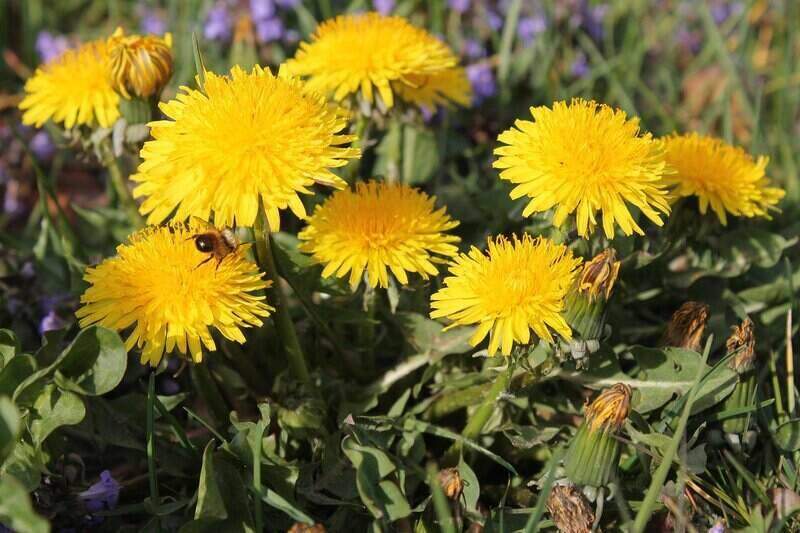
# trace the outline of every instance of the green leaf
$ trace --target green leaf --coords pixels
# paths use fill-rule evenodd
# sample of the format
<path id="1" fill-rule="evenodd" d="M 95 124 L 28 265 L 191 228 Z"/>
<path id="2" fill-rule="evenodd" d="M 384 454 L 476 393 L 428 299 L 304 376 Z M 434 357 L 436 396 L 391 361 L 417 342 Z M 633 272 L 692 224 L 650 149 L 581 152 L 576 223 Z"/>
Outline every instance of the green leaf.
<path id="1" fill-rule="evenodd" d="M 370 475 L 376 483 L 396 470 L 396 467 L 387 454 L 376 448 L 358 444 L 352 436 L 348 436 L 341 442 L 342 450 L 357 470 L 363 467 L 367 469 Z"/>
<path id="2" fill-rule="evenodd" d="M 785 452 L 794 452 L 800 449 L 800 418 L 796 418 L 788 421 L 782 424 L 775 430 L 774 439 L 777 445 Z"/>
<path id="3" fill-rule="evenodd" d="M 12 453 L 7 459 L 0 470 L 0 478 L 12 476 L 25 487 L 28 492 L 35 490 L 40 485 L 41 475 L 45 470 L 45 466 L 47 458 L 43 450 L 34 448 L 30 443 L 23 439 L 17 442 Z"/>
<path id="4" fill-rule="evenodd" d="M 61 387 L 84 395 L 95 396 L 101 395 L 111 391 L 121 382 L 126 370 L 128 358 L 124 344 L 117 332 L 112 330 L 100 327 L 91 327 L 81 331 L 72 344 L 67 348 L 58 368 L 57 382 Z"/>
<path id="5" fill-rule="evenodd" d="M 8 329 L 0 329 L 0 368 L 6 365 L 14 357 L 21 352 L 21 345 L 14 332 Z"/>
<path id="6" fill-rule="evenodd" d="M 405 497 L 395 483 L 384 478 L 396 470 L 396 467 L 387 454 L 376 448 L 358 444 L 352 436 L 347 436 L 342 442 L 342 450 L 356 469 L 356 485 L 362 501 L 375 518 L 386 518 L 393 520 L 409 516 L 411 512 L 410 507 Z"/>
<path id="7" fill-rule="evenodd" d="M 33 508 L 26 488 L 12 477 L 6 476 L 0 478 L 0 523 L 5 525 L 20 533 L 47 533 L 51 530 L 48 522 L 43 518 L 37 515 Z"/>
<path id="8" fill-rule="evenodd" d="M 19 413 L 10 399 L 4 396 L 0 396 L 0 466 L 4 463 L 6 459 L 13 450 L 16 444 L 21 427 L 21 423 Z"/>
<path id="9" fill-rule="evenodd" d="M 471 349 L 468 339 L 472 336 L 474 329 L 469 327 L 461 327 L 446 331 L 443 325 L 418 313 L 399 313 L 398 317 L 408 333 L 410 342 L 417 348 L 420 353 L 429 354 L 434 361 L 446 355 L 456 353 L 463 353 Z"/>
<path id="10" fill-rule="evenodd" d="M 264 487 L 262 490 L 262 501 L 272 507 L 283 512 L 296 521 L 303 522 L 309 524 L 314 524 L 314 519 L 276 492 L 274 490 Z"/>
<path id="11" fill-rule="evenodd" d="M 0 395 L 5 395 L 12 396 L 19 385 L 37 370 L 37 365 L 36 360 L 30 355 L 21 354 L 11 359 L 0 372 Z"/>
<path id="12" fill-rule="evenodd" d="M 213 438 L 206 446 L 203 454 L 202 463 L 198 488 L 197 501 L 195 512 L 195 519 L 208 518 L 224 520 L 228 515 L 220 489 L 217 483 L 216 475 L 213 458 L 214 448 Z"/>
<path id="13" fill-rule="evenodd" d="M 477 504 L 480 494 L 480 484 L 476 475 L 469 465 L 465 461 L 464 463 L 463 456 L 459 461 L 458 467 L 459 473 L 464 483 L 463 491 L 465 506 L 468 511 L 479 512 L 477 508 Z"/>
<path id="14" fill-rule="evenodd" d="M 58 389 L 54 384 L 47 384 L 42 390 L 34 403 L 32 420 L 30 424 L 30 432 L 35 446 L 40 447 L 44 441 L 54 430 L 66 425 L 75 425 L 82 421 L 86 412 L 82 399 L 75 393 Z"/>
<path id="15" fill-rule="evenodd" d="M 722 256 L 730 263 L 735 265 L 748 264 L 753 264 L 761 268 L 769 268 L 775 265 L 780 259 L 784 250 L 797 243 L 797 238 L 788 240 L 780 235 L 749 225 L 744 227 L 724 234 L 720 240 L 718 249 L 722 251 Z M 736 275 L 741 273 L 740 269 L 736 269 Z"/>

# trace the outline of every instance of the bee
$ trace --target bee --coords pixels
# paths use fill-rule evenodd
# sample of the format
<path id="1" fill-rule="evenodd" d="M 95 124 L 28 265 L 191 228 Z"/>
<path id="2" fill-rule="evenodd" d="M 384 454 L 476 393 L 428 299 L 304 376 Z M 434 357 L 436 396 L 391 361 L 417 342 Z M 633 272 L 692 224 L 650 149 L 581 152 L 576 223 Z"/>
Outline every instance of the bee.
<path id="1" fill-rule="evenodd" d="M 225 258 L 230 254 L 235 252 L 240 244 L 236 235 L 232 229 L 227 227 L 220 229 L 204 222 L 205 230 L 190 237 L 194 242 L 196 249 L 203 253 L 209 254 L 207 258 L 200 263 L 194 268 L 198 268 L 213 259 L 216 259 L 217 268 Z"/>

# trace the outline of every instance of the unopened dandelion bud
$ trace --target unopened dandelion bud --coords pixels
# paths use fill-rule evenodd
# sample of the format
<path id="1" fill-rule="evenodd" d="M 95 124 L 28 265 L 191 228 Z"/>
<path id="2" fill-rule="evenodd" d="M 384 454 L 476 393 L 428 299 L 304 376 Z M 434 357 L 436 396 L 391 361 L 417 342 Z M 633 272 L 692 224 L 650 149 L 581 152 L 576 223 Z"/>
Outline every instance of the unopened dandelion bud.
<path id="1" fill-rule="evenodd" d="M 683 304 L 678 310 L 673 313 L 662 341 L 662 345 L 700 351 L 702 338 L 709 316 L 709 306 L 700 302 L 688 301 Z"/>
<path id="2" fill-rule="evenodd" d="M 620 263 L 616 258 L 616 253 L 614 249 L 607 249 L 597 255 L 584 265 L 581 273 L 567 299 L 566 306 L 566 318 L 576 336 L 585 341 L 598 339 L 602 333 L 605 320 L 606 304 L 610 298 L 619 273 Z"/>
<path id="3" fill-rule="evenodd" d="M 326 533 L 326 529 L 323 524 L 317 523 L 312 525 L 300 522 L 296 522 L 288 531 L 287 533 Z"/>
<path id="4" fill-rule="evenodd" d="M 118 28 L 108 41 L 111 67 L 111 83 L 115 90 L 126 99 L 130 99 L 134 96 L 146 99 L 158 95 L 169 80 L 173 72 L 172 43 L 171 35 L 167 33 L 163 38 L 154 36 L 125 35 L 122 29 Z"/>
<path id="5" fill-rule="evenodd" d="M 568 478 L 577 485 L 596 487 L 604 486 L 611 480 L 618 464 L 620 445 L 616 435 L 627 419 L 630 409 L 631 389 L 627 384 L 618 383 L 600 394 L 585 410 L 585 418 L 569 447 L 565 461 L 565 470 Z"/>
<path id="6" fill-rule="evenodd" d="M 741 325 L 734 327 L 732 333 L 726 343 L 727 353 L 730 358 L 728 364 L 738 375 L 738 382 L 731 393 L 722 404 L 722 412 L 751 407 L 755 401 L 757 378 L 754 367 L 755 355 L 755 338 L 753 324 L 750 319 L 746 318 Z M 749 429 L 749 422 L 754 413 L 750 412 L 727 418 L 723 421 L 723 429 L 726 434 L 742 435 Z"/>
<path id="7" fill-rule="evenodd" d="M 464 487 L 464 483 L 457 468 L 454 467 L 441 470 L 438 474 L 437 479 L 445 495 L 449 499 L 454 501 L 460 499 Z"/>
<path id="8" fill-rule="evenodd" d="M 595 520 L 595 516 L 585 497 L 579 489 L 572 484 L 558 485 L 553 487 L 546 503 L 547 509 L 556 528 L 563 533 L 590 533 Z"/>

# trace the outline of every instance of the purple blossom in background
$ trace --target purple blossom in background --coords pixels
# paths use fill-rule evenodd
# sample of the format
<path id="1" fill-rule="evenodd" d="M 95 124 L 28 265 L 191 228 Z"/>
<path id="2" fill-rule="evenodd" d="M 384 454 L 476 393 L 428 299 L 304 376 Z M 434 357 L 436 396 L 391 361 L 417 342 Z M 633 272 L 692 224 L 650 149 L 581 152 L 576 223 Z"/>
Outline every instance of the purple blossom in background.
<path id="1" fill-rule="evenodd" d="M 275 6 L 272 0 L 250 0 L 250 8 L 251 16 L 254 21 L 259 21 L 273 17 L 275 13 Z"/>
<path id="2" fill-rule="evenodd" d="M 702 46 L 702 35 L 698 32 L 691 31 L 684 26 L 682 26 L 676 31 L 675 39 L 677 43 L 688 51 L 694 54 L 699 52 Z"/>
<path id="3" fill-rule="evenodd" d="M 595 40 L 598 41 L 602 39 L 604 34 L 604 20 L 609 10 L 609 6 L 605 4 L 599 4 L 592 6 L 584 6 L 582 17 L 582 25 L 587 34 Z"/>
<path id="4" fill-rule="evenodd" d="M 18 192 L 18 186 L 16 186 L 16 182 L 9 182 L 6 186 L 3 202 L 3 212 L 12 217 L 20 215 L 24 212 L 24 205 L 20 200 Z"/>
<path id="5" fill-rule="evenodd" d="M 275 2 L 280 8 L 287 9 L 294 9 L 300 4 L 300 0 L 275 0 Z"/>
<path id="6" fill-rule="evenodd" d="M 711 5 L 710 10 L 713 19 L 717 25 L 720 25 L 727 21 L 730 17 L 738 15 L 741 13 L 744 7 L 741 2 L 733 2 L 729 0 L 718 0 Z"/>
<path id="7" fill-rule="evenodd" d="M 463 41 L 462 52 L 464 56 L 470 59 L 477 59 L 482 58 L 486 56 L 486 51 L 482 44 L 478 40 L 469 38 Z"/>
<path id="8" fill-rule="evenodd" d="M 232 17 L 225 5 L 221 4 L 217 4 L 208 12 L 204 27 L 204 38 L 211 40 L 218 40 L 225 41 L 230 39 L 232 34 L 233 22 Z"/>
<path id="9" fill-rule="evenodd" d="M 488 63 L 483 62 L 470 65 L 466 68 L 466 73 L 472 87 L 475 103 L 479 103 L 483 100 L 492 96 L 497 92 L 497 87 L 493 71 L 491 67 Z"/>
<path id="10" fill-rule="evenodd" d="M 47 31 L 41 31 L 37 36 L 35 44 L 35 49 L 43 62 L 47 63 L 60 56 L 65 51 L 70 48 L 68 39 L 62 35 L 54 35 Z"/>
<path id="11" fill-rule="evenodd" d="M 373 0 L 372 4 L 374 9 L 378 12 L 383 15 L 389 15 L 393 10 L 395 6 L 395 0 Z"/>
<path id="12" fill-rule="evenodd" d="M 92 513 L 101 511 L 114 509 L 117 505 L 119 497 L 120 485 L 112 476 L 108 470 L 104 470 L 100 475 L 100 480 L 96 483 L 89 487 L 86 491 L 79 493 L 79 497 L 83 500 L 88 511 Z"/>
<path id="13" fill-rule="evenodd" d="M 486 17 L 487 24 L 491 29 L 495 31 L 499 31 L 503 26 L 504 20 L 502 16 L 496 12 L 492 10 L 487 10 Z"/>
<path id="14" fill-rule="evenodd" d="M 285 31 L 283 39 L 285 43 L 292 44 L 297 43 L 300 39 L 300 34 L 297 30 L 289 29 Z"/>
<path id="15" fill-rule="evenodd" d="M 547 19 L 542 15 L 535 16 L 521 18 L 518 23 L 517 32 L 520 39 L 527 46 L 531 45 L 537 36 L 546 30 L 547 26 Z"/>
<path id="16" fill-rule="evenodd" d="M 570 72 L 574 77 L 581 78 L 585 76 L 589 73 L 589 65 L 586 57 L 584 53 L 579 53 L 573 61 L 570 67 Z"/>
<path id="17" fill-rule="evenodd" d="M 469 8 L 472 0 L 448 0 L 448 4 L 451 9 L 459 13 L 465 13 Z"/>
<path id="18" fill-rule="evenodd" d="M 54 155 L 56 151 L 56 147 L 48 133 L 44 130 L 40 130 L 31 139 L 29 146 L 34 155 L 41 161 L 49 161 Z"/>
<path id="19" fill-rule="evenodd" d="M 284 27 L 282 21 L 276 17 L 256 21 L 256 34 L 259 41 L 264 42 L 269 42 L 277 40 L 281 38 L 284 32 Z"/>
<path id="20" fill-rule="evenodd" d="M 140 28 L 142 32 L 147 34 L 162 35 L 167 32 L 167 24 L 165 19 L 157 10 L 144 8 L 141 13 L 140 24 Z"/>
<path id="21" fill-rule="evenodd" d="M 42 336 L 45 332 L 58 330 L 66 326 L 67 322 L 58 315 L 54 310 L 50 310 L 41 320 L 39 326 L 39 332 Z"/>
<path id="22" fill-rule="evenodd" d="M 722 522 L 718 521 L 717 523 L 708 530 L 708 533 L 725 533 L 725 528 Z"/>

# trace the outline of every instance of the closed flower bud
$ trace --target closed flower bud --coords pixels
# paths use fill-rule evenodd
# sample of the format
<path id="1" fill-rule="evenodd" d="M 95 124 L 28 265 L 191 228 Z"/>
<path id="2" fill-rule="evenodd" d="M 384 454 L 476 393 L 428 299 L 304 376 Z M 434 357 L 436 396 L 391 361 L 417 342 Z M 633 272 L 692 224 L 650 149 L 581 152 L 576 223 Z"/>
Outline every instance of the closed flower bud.
<path id="1" fill-rule="evenodd" d="M 662 341 L 662 345 L 700 351 L 702 338 L 709 316 L 709 306 L 700 302 L 688 301 L 683 304 L 678 310 L 673 313 Z"/>
<path id="2" fill-rule="evenodd" d="M 450 499 L 454 501 L 461 497 L 464 485 L 463 479 L 461 477 L 458 469 L 453 467 L 441 470 L 438 474 L 438 481 L 445 495 Z"/>
<path id="3" fill-rule="evenodd" d="M 756 354 L 754 328 L 751 320 L 747 317 L 740 325 L 734 327 L 732 333 L 726 343 L 727 353 L 730 357 L 728 364 L 738 375 L 738 382 L 735 386 L 733 391 L 726 399 L 721 408 L 723 412 L 750 407 L 755 403 L 757 378 L 754 366 Z M 747 432 L 753 413 L 751 412 L 726 418 L 723 422 L 723 429 L 726 434 L 739 436 Z M 735 444 L 742 441 L 737 437 L 731 437 Z"/>
<path id="4" fill-rule="evenodd" d="M 553 487 L 546 503 L 547 509 L 556 528 L 562 533 L 589 533 L 592 529 L 595 518 L 594 514 L 582 492 L 571 485 L 557 485 Z"/>
<path id="5" fill-rule="evenodd" d="M 111 84 L 117 92 L 127 99 L 131 99 L 132 95 L 145 99 L 158 95 L 169 80 L 172 74 L 173 66 L 171 34 L 167 33 L 163 38 L 154 36 L 125 35 L 122 29 L 118 28 L 108 41 L 111 64 Z"/>
<path id="6" fill-rule="evenodd" d="M 296 522 L 288 531 L 287 533 L 326 533 L 326 529 L 323 524 L 318 523 L 313 525 L 311 525 L 299 522 Z"/>
<path id="7" fill-rule="evenodd" d="M 586 353 L 595 351 L 599 345 L 596 341 L 602 336 L 605 323 L 606 305 L 610 298 L 619 273 L 620 263 L 616 258 L 616 251 L 610 248 L 601 252 L 583 266 L 580 276 L 575 281 L 566 299 L 565 310 L 565 317 L 573 331 L 574 337 L 567 347 L 575 360 L 580 361 Z"/>
<path id="8" fill-rule="evenodd" d="M 600 394 L 585 410 L 585 418 L 569 447 L 565 462 L 565 472 L 574 484 L 595 487 L 605 486 L 611 480 L 618 464 L 620 444 L 615 436 L 627 419 L 630 409 L 631 389 L 627 384 L 618 383 Z"/>

